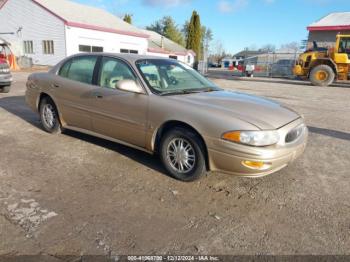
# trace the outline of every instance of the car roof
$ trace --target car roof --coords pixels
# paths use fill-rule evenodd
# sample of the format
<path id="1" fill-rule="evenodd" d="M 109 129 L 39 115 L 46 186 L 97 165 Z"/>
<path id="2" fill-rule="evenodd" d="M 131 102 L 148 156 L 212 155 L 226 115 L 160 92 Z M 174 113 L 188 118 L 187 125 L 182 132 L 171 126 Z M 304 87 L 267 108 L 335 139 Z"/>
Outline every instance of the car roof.
<path id="1" fill-rule="evenodd" d="M 167 60 L 176 61 L 176 60 L 169 58 L 160 57 L 156 56 L 145 55 L 133 54 L 113 53 L 101 52 L 100 52 L 94 52 L 90 53 L 80 53 L 72 56 L 69 58 L 76 57 L 90 55 L 92 55 L 101 56 L 101 55 L 119 58 L 126 60 L 132 63 L 138 61 L 136 60 L 151 59 L 156 59 Z"/>
<path id="2" fill-rule="evenodd" d="M 67 57 L 54 66 L 50 71 L 55 73 L 68 61 L 77 57 L 90 56 L 106 56 L 113 57 L 125 60 L 126 61 L 135 66 L 135 62 L 139 60 L 150 59 L 164 60 L 167 61 L 178 62 L 178 61 L 174 59 L 155 56 L 146 55 L 132 54 L 109 53 L 106 52 L 93 52 L 89 53 L 80 53 Z"/>

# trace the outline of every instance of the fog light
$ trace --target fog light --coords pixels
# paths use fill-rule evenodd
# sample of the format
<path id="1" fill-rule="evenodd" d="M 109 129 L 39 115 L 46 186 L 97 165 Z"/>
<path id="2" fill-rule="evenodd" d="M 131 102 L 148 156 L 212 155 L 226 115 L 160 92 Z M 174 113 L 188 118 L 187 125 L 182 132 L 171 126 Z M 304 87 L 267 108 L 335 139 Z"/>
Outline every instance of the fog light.
<path id="1" fill-rule="evenodd" d="M 259 170 L 264 170 L 270 168 L 272 164 L 267 162 L 257 161 L 251 161 L 245 160 L 247 161 L 242 161 L 242 164 L 247 167 L 252 169 Z"/>

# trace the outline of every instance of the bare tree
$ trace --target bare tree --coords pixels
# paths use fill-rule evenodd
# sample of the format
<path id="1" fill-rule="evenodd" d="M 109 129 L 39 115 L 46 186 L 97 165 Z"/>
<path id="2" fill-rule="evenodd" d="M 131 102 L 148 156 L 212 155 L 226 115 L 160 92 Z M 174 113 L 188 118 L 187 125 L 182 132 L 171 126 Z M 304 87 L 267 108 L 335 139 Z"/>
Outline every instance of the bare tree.
<path id="1" fill-rule="evenodd" d="M 253 44 L 248 47 L 244 48 L 244 50 L 249 51 L 257 51 L 258 49 L 257 45 L 255 44 Z"/>
<path id="2" fill-rule="evenodd" d="M 276 50 L 276 46 L 272 44 L 267 44 L 263 46 L 259 49 L 262 51 L 267 52 L 274 52 Z"/>
<path id="3" fill-rule="evenodd" d="M 295 52 L 300 50 L 300 46 L 298 42 L 294 41 L 296 42 L 292 42 L 284 44 L 281 45 L 281 49 L 290 49 L 294 51 L 295 51 Z"/>
<path id="4" fill-rule="evenodd" d="M 221 60 L 225 57 L 229 55 L 225 50 L 223 45 L 221 41 L 220 40 L 216 40 L 212 46 L 213 46 L 213 50 L 210 51 L 211 55 L 209 56 L 209 60 L 216 63 L 221 63 Z"/>

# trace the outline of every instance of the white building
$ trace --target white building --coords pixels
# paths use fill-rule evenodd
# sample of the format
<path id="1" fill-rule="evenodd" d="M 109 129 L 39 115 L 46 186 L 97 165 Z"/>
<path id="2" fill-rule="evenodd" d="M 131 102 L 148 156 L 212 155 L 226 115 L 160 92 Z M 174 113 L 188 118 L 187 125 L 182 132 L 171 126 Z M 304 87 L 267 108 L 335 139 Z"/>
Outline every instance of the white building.
<path id="1" fill-rule="evenodd" d="M 188 50 L 175 42 L 161 35 L 156 32 L 148 30 L 142 30 L 145 34 L 149 35 L 148 41 L 148 45 L 147 54 L 157 56 L 163 57 L 172 58 L 187 64 L 191 66 L 194 64 L 196 55 L 194 51 Z"/>
<path id="2" fill-rule="evenodd" d="M 136 28 L 104 10 L 80 4 L 67 0 L 0 0 L 0 33 L 13 33 L 11 34 L 2 34 L 3 38 L 10 43 L 12 50 L 17 57 L 24 56 L 31 58 L 34 64 L 41 65 L 53 65 L 67 56 L 81 52 L 102 52 L 146 54 L 173 58 L 193 66 L 195 58 L 195 53 L 154 32 Z"/>
<path id="3" fill-rule="evenodd" d="M 0 33 L 10 32 L 14 34 L 5 34 L 1 36 L 10 43 L 16 56 L 20 56 L 24 55 L 33 59 L 33 64 L 44 65 L 53 65 L 67 56 L 81 52 L 106 52 L 123 53 L 121 52 L 144 54 L 148 53 L 148 35 L 141 30 L 123 21 L 119 18 L 101 9 L 91 7 L 66 0 L 0 0 Z"/>

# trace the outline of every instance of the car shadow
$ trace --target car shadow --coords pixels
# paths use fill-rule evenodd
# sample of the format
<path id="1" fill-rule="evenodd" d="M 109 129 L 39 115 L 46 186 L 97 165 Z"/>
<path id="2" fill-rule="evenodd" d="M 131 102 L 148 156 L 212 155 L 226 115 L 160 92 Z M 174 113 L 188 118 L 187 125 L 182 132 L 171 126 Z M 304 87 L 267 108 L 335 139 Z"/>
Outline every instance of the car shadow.
<path id="1" fill-rule="evenodd" d="M 40 126 L 40 122 L 37 114 L 30 109 L 26 104 L 24 96 L 8 96 L 10 97 L 6 97 L 0 98 L 0 108 L 2 108 L 8 112 L 20 118 L 30 124 L 34 126 L 39 128 Z"/>
<path id="2" fill-rule="evenodd" d="M 166 172 L 157 156 L 151 155 L 139 150 L 106 140 L 95 137 L 81 133 L 69 130 L 65 130 L 62 134 L 102 147 L 114 151 L 147 167 L 168 176 L 167 172 Z M 0 108 L 2 108 L 8 112 L 20 118 L 30 124 L 40 129 L 41 129 L 40 119 L 39 119 L 38 115 L 34 112 L 26 105 L 24 96 L 13 96 L 7 97 L 0 98 Z"/>
<path id="3" fill-rule="evenodd" d="M 321 128 L 310 126 L 308 126 L 309 131 L 312 133 L 318 134 L 335 138 L 345 140 L 350 141 L 350 133 L 348 133 L 340 131 L 329 129 Z"/>
<path id="4" fill-rule="evenodd" d="M 96 137 L 82 133 L 71 130 L 64 130 L 63 134 L 74 138 L 82 140 L 85 142 L 114 151 L 145 166 L 165 175 L 168 176 L 159 159 L 156 155 L 152 155 L 142 151 L 107 140 Z"/>

